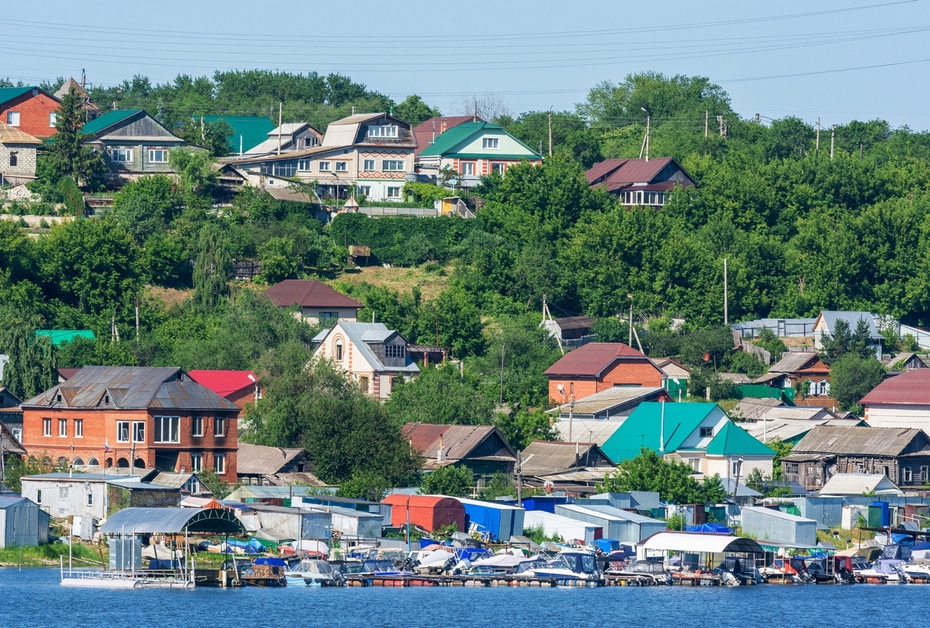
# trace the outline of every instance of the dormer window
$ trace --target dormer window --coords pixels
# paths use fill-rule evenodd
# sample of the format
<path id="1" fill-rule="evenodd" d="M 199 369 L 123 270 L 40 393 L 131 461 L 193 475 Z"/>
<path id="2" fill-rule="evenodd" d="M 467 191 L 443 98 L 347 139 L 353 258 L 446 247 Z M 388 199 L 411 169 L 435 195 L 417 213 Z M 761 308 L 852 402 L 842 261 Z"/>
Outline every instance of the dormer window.
<path id="1" fill-rule="evenodd" d="M 56 401 L 60 403 L 61 401 L 62 403 L 62 396 L 61 394 L 57 394 L 56 397 Z"/>
<path id="2" fill-rule="evenodd" d="M 370 126 L 368 129 L 368 138 L 398 138 L 398 127 L 395 125 L 382 125 L 380 126 Z"/>
<path id="3" fill-rule="evenodd" d="M 105 395 L 104 399 L 104 403 L 107 404 L 109 404 L 110 403 L 110 399 L 109 395 Z"/>
<path id="4" fill-rule="evenodd" d="M 485 137 L 482 141 L 482 145 L 483 149 L 499 149 L 499 138 L 495 137 Z"/>

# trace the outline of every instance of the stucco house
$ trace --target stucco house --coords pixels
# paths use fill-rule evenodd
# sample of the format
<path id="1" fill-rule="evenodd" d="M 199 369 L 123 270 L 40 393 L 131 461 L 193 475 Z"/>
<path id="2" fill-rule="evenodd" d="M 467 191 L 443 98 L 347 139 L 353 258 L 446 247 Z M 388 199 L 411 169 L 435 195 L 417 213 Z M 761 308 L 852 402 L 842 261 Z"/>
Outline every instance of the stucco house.
<path id="1" fill-rule="evenodd" d="M 564 404 L 579 400 L 615 386 L 628 387 L 663 387 L 665 374 L 653 361 L 644 354 L 623 343 L 599 343 L 595 342 L 584 345 L 567 353 L 543 373 L 549 378 L 549 398 L 554 403 Z"/>
<path id="2" fill-rule="evenodd" d="M 264 295 L 279 307 L 299 307 L 299 317 L 308 322 L 315 323 L 336 320 L 353 322 L 357 320 L 358 310 L 362 308 L 363 304 L 316 280 L 303 280 L 290 279 L 284 280 L 265 290 Z"/>
<path id="3" fill-rule="evenodd" d="M 930 369 L 917 369 L 888 377 L 860 400 L 859 404 L 864 408 L 863 417 L 871 427 L 917 428 L 930 433 Z"/>
<path id="4" fill-rule="evenodd" d="M 347 374 L 353 377 L 359 384 L 363 391 L 377 399 L 386 399 L 390 396 L 395 378 L 408 378 L 417 375 L 420 371 L 407 352 L 408 342 L 397 331 L 391 330 L 381 323 L 364 323 L 339 321 L 335 326 L 318 334 L 313 341 L 316 348 L 314 355 L 331 360 Z"/>
<path id="5" fill-rule="evenodd" d="M 37 150 L 42 142 L 37 138 L 11 125 L 0 121 L 0 185 L 16 185 L 29 182 L 36 178 Z"/>

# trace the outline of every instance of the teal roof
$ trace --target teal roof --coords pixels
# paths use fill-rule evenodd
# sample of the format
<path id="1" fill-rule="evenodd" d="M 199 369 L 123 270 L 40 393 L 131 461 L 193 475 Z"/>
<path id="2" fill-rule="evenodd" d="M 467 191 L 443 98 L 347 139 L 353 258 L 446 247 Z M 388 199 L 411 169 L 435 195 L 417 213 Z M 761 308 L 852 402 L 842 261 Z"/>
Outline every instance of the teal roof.
<path id="1" fill-rule="evenodd" d="M 736 424 L 728 421 L 707 446 L 706 453 L 712 455 L 775 455 L 775 452 Z"/>
<path id="2" fill-rule="evenodd" d="M 0 105 L 14 99 L 35 89 L 41 89 L 35 86 L 23 86 L 21 87 L 8 87 L 0 88 Z"/>
<path id="3" fill-rule="evenodd" d="M 439 156 L 454 152 L 453 150 L 456 146 L 485 131 L 493 131 L 507 135 L 526 149 L 531 155 L 507 156 L 499 155 L 500 158 L 541 158 L 538 153 L 521 142 L 501 127 L 484 121 L 477 122 L 465 122 L 449 129 L 437 137 L 434 142 L 421 152 L 419 156 Z M 485 158 L 488 155 L 480 155 Z"/>
<path id="4" fill-rule="evenodd" d="M 662 402 L 645 402 L 641 403 L 605 443 L 601 449 L 615 463 L 634 458 L 639 455 L 641 447 L 645 446 L 658 452 L 662 419 Z M 664 451 L 668 453 L 676 451 L 684 441 L 718 405 L 713 403 L 672 403 L 665 403 L 664 437 L 665 441 Z"/>
<path id="5" fill-rule="evenodd" d="M 130 110 L 113 110 L 88 122 L 83 127 L 81 132 L 85 135 L 93 135 L 109 127 L 114 125 L 123 120 L 142 111 L 141 109 L 134 109 Z"/>
<path id="6" fill-rule="evenodd" d="M 85 338 L 92 340 L 97 340 L 92 330 L 37 330 L 34 335 L 48 337 L 54 346 L 71 341 L 78 337 Z"/>
<path id="7" fill-rule="evenodd" d="M 226 122 L 233 128 L 233 135 L 228 138 L 228 145 L 231 152 L 236 153 L 240 152 L 240 135 L 242 139 L 241 151 L 245 152 L 268 139 L 268 133 L 276 127 L 270 118 L 261 116 L 204 116 L 204 123 L 214 124 L 221 120 Z"/>

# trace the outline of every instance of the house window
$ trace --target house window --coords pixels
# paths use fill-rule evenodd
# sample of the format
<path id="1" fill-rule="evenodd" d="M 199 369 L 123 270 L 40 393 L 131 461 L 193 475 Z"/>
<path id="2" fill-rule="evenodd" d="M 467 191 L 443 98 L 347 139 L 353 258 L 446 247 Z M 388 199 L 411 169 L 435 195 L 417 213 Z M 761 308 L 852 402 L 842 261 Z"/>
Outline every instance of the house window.
<path id="1" fill-rule="evenodd" d="M 201 453 L 191 453 L 191 471 L 195 473 L 202 471 L 202 465 L 203 457 Z"/>
<path id="2" fill-rule="evenodd" d="M 700 458 L 690 458 L 689 460 L 688 458 L 688 463 L 694 471 L 699 472 L 700 472 Z"/>
<path id="3" fill-rule="evenodd" d="M 369 376 L 359 376 L 359 385 L 363 392 L 369 392 Z"/>
<path id="4" fill-rule="evenodd" d="M 117 442 L 129 442 L 130 438 L 130 423 L 127 421 L 118 421 L 117 424 Z"/>
<path id="5" fill-rule="evenodd" d="M 16 111 L 7 111 L 7 124 L 16 127 L 20 126 L 20 112 Z"/>
<path id="6" fill-rule="evenodd" d="M 463 175 L 474 175 L 475 162 L 462 162 L 461 166 L 461 170 Z"/>
<path id="7" fill-rule="evenodd" d="M 405 169 L 404 160 L 382 160 L 382 171 L 389 172 L 404 171 Z"/>
<path id="8" fill-rule="evenodd" d="M 194 416 L 191 421 L 192 429 L 192 437 L 202 437 L 204 433 L 203 430 L 204 419 L 200 416 Z"/>
<path id="9" fill-rule="evenodd" d="M 371 171 L 375 170 L 375 159 L 365 159 L 363 162 L 363 171 Z"/>
<path id="10" fill-rule="evenodd" d="M 708 437 L 712 437 L 713 435 L 713 427 L 701 427 L 700 430 L 700 437 L 703 438 Z"/>
<path id="11" fill-rule="evenodd" d="M 226 454 L 214 454 L 214 473 L 221 475 L 226 473 Z"/>
<path id="12" fill-rule="evenodd" d="M 11 430 L 13 436 L 18 442 L 22 442 L 22 430 L 18 428 L 15 428 Z"/>
<path id="13" fill-rule="evenodd" d="M 482 139 L 482 145 L 483 149 L 499 149 L 499 138 L 493 137 L 486 137 Z"/>
<path id="14" fill-rule="evenodd" d="M 503 175 L 505 171 L 505 164 L 501 163 L 493 163 L 492 166 L 492 172 L 498 174 Z"/>
<path id="15" fill-rule="evenodd" d="M 297 169 L 300 171 L 307 172 L 311 170 L 312 160 L 308 159 L 298 159 L 298 165 Z"/>
<path id="16" fill-rule="evenodd" d="M 273 173 L 275 176 L 286 177 L 292 177 L 296 175 L 297 169 L 297 160 L 287 160 L 283 161 L 278 161 L 273 163 Z"/>
<path id="17" fill-rule="evenodd" d="M 214 437 L 221 437 L 225 436 L 226 424 L 225 417 L 218 416 L 214 418 Z"/>
<path id="18" fill-rule="evenodd" d="M 340 362 L 343 358 L 343 345 L 341 339 L 337 341 L 336 339 L 334 353 L 335 351 L 335 359 Z"/>
<path id="19" fill-rule="evenodd" d="M 148 159 L 150 163 L 167 163 L 169 160 L 169 151 L 166 149 L 150 149 L 148 152 Z"/>
<path id="20" fill-rule="evenodd" d="M 385 358 L 405 358 L 405 345 L 385 345 Z"/>
<path id="21" fill-rule="evenodd" d="M 12 167 L 16 167 L 18 164 L 18 153 L 14 151 L 15 152 L 10 152 L 9 159 L 9 165 Z"/>
<path id="22" fill-rule="evenodd" d="M 319 312 L 319 319 L 324 322 L 330 320 L 339 318 L 339 312 Z"/>
<path id="23" fill-rule="evenodd" d="M 798 463 L 786 462 L 785 465 L 785 472 L 789 474 L 797 474 L 799 471 L 799 467 Z"/>
<path id="24" fill-rule="evenodd" d="M 398 127 L 395 125 L 384 125 L 382 126 L 370 126 L 368 132 L 368 138 L 398 138 Z"/>
<path id="25" fill-rule="evenodd" d="M 358 185 L 357 188 L 357 193 L 367 196 L 370 196 L 371 192 L 371 186 L 367 185 Z M 372 171 L 374 168 L 372 165 Z M 373 159 L 372 162 L 373 164 Z"/>
<path id="26" fill-rule="evenodd" d="M 133 422 L 132 429 L 132 436 L 133 442 L 138 443 L 145 443 L 145 422 L 137 421 L 139 422 Z"/>
<path id="27" fill-rule="evenodd" d="M 401 187 L 397 186 L 390 186 L 386 188 L 386 198 L 401 198 Z"/>
<path id="28" fill-rule="evenodd" d="M 77 438 L 83 438 L 83 419 L 75 419 L 74 424 L 74 428 L 75 434 L 73 435 Z"/>
<path id="29" fill-rule="evenodd" d="M 42 490 L 40 489 L 41 490 L 37 490 L 36 502 L 39 504 L 43 503 L 42 502 Z"/>
<path id="30" fill-rule="evenodd" d="M 50 437 L 52 430 L 52 422 L 51 418 L 43 418 L 43 436 Z"/>
<path id="31" fill-rule="evenodd" d="M 67 419 L 58 419 L 59 431 L 59 437 L 67 437 L 68 433 L 67 426 Z"/>
<path id="32" fill-rule="evenodd" d="M 737 460 L 732 462 L 732 471 L 731 471 L 733 476 L 736 476 L 740 474 L 741 465 L 741 461 Z"/>
<path id="33" fill-rule="evenodd" d="M 180 418 L 176 416 L 156 416 L 154 419 L 154 442 L 159 443 L 179 443 L 179 430 Z"/>
<path id="34" fill-rule="evenodd" d="M 319 171 L 322 172 L 326 172 L 330 171 L 331 166 L 331 162 L 327 161 L 320 161 L 319 164 Z"/>
<path id="35" fill-rule="evenodd" d="M 115 163 L 129 163 L 133 161 L 133 153 L 132 149 L 124 148 L 111 148 L 109 152 L 111 161 Z"/>
<path id="36" fill-rule="evenodd" d="M 928 481 L 928 466 L 920 466 L 919 471 L 918 482 L 924 483 Z"/>
<path id="37" fill-rule="evenodd" d="M 57 112 L 53 112 L 49 113 L 49 127 L 55 127 L 57 123 Z"/>
<path id="38" fill-rule="evenodd" d="M 338 161 L 336 162 L 335 163 L 335 171 L 338 172 L 347 172 L 347 162 L 343 161 Z"/>
<path id="39" fill-rule="evenodd" d="M 93 494 L 89 492 L 88 494 L 87 492 L 87 506 L 92 506 L 93 504 Z"/>
<path id="40" fill-rule="evenodd" d="M 902 481 L 905 483 L 913 483 L 913 476 L 912 469 L 909 465 L 902 468 Z"/>

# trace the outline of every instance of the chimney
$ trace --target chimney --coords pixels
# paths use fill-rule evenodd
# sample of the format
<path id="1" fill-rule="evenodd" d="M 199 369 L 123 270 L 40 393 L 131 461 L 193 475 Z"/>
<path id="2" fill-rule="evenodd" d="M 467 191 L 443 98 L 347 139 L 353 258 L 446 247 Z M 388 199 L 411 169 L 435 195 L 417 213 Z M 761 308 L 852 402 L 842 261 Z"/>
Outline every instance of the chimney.
<path id="1" fill-rule="evenodd" d="M 439 445 L 437 453 L 437 462 L 440 463 L 444 462 L 443 438 L 441 434 L 439 440 Z"/>

